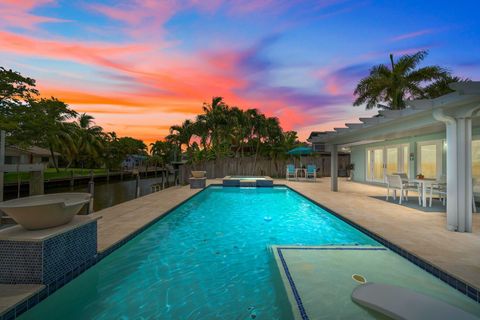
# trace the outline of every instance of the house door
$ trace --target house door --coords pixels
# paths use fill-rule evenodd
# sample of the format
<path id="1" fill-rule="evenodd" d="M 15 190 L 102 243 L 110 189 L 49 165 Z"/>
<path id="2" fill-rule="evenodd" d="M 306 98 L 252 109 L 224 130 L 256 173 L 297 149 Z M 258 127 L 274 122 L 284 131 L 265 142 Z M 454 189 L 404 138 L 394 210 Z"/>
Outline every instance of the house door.
<path id="1" fill-rule="evenodd" d="M 384 148 L 373 148 L 367 150 L 367 180 L 373 182 L 384 182 Z"/>
<path id="2" fill-rule="evenodd" d="M 430 141 L 422 142 L 418 143 L 417 148 L 417 174 L 423 174 L 425 178 L 438 179 L 442 174 L 442 154 L 443 140 L 436 140 L 434 141 Z"/>
<path id="3" fill-rule="evenodd" d="M 409 157 L 408 151 L 410 146 L 402 144 L 403 145 L 398 145 L 382 147 L 367 149 L 367 176 L 366 174 L 367 181 L 374 182 L 385 182 L 386 178 L 386 175 L 400 172 L 408 174 L 408 169 L 409 165 L 408 161 Z"/>

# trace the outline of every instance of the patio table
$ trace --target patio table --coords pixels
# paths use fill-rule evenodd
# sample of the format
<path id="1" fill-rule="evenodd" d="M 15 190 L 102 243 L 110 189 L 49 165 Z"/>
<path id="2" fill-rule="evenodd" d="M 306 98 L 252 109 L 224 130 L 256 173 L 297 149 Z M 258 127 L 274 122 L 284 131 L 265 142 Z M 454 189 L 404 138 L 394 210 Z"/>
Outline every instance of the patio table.
<path id="1" fill-rule="evenodd" d="M 431 188 L 433 184 L 437 184 L 439 182 L 435 179 L 414 179 L 413 181 L 419 184 L 420 185 L 422 204 L 423 207 L 427 207 L 427 200 L 426 202 L 427 194 L 427 188 L 429 187 Z"/>
<path id="2" fill-rule="evenodd" d="M 306 169 L 302 168 L 296 168 L 295 171 L 295 175 L 297 178 L 298 181 L 301 178 L 305 178 L 306 176 Z M 299 172 L 302 172 L 302 177 L 299 176 Z"/>

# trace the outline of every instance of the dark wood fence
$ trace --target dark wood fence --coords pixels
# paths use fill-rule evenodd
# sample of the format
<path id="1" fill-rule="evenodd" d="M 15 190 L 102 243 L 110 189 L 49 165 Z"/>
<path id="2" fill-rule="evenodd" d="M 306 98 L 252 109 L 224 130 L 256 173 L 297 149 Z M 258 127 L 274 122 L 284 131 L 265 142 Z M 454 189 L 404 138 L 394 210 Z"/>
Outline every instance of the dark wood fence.
<path id="1" fill-rule="evenodd" d="M 300 167 L 300 163 L 304 166 L 311 164 L 317 165 L 317 177 L 330 176 L 330 155 L 317 155 L 313 156 L 306 156 L 299 159 L 272 159 L 258 158 L 255 165 L 255 157 L 233 158 L 227 158 L 201 162 L 194 164 L 187 164 L 180 167 L 180 176 L 183 183 L 187 183 L 190 176 L 190 170 L 198 170 L 207 171 L 207 176 L 209 179 L 216 178 L 222 178 L 229 175 L 264 176 L 269 176 L 275 178 L 285 177 L 287 164 L 295 164 L 296 167 Z M 347 167 L 350 161 L 350 154 L 339 154 L 338 160 L 339 166 L 339 176 L 347 176 Z"/>

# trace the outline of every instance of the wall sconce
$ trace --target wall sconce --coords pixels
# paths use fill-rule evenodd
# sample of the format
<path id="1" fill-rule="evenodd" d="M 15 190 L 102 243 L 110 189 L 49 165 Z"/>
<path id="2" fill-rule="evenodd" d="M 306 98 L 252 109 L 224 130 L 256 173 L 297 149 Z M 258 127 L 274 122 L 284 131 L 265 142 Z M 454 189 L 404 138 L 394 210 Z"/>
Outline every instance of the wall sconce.
<path id="1" fill-rule="evenodd" d="M 410 161 L 414 161 L 414 153 L 412 153 L 414 152 L 410 153 Z"/>

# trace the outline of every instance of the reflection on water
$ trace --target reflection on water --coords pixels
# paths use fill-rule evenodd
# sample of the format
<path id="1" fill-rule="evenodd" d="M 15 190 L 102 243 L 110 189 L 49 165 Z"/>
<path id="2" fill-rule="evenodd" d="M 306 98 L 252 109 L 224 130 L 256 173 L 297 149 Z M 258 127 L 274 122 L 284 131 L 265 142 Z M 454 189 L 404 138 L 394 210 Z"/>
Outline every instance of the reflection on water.
<path id="1" fill-rule="evenodd" d="M 126 181 L 117 181 L 108 183 L 106 182 L 95 182 L 94 189 L 94 211 L 98 211 L 135 198 L 136 180 L 130 180 Z M 157 183 L 161 183 L 161 178 L 145 178 L 140 180 L 140 197 L 151 193 L 151 185 Z M 73 189 L 69 187 L 63 187 L 49 188 L 45 190 L 45 193 L 73 192 L 87 192 L 88 187 L 84 185 L 80 186 L 74 186 Z M 170 177 L 170 185 L 173 185 L 173 177 Z"/>

